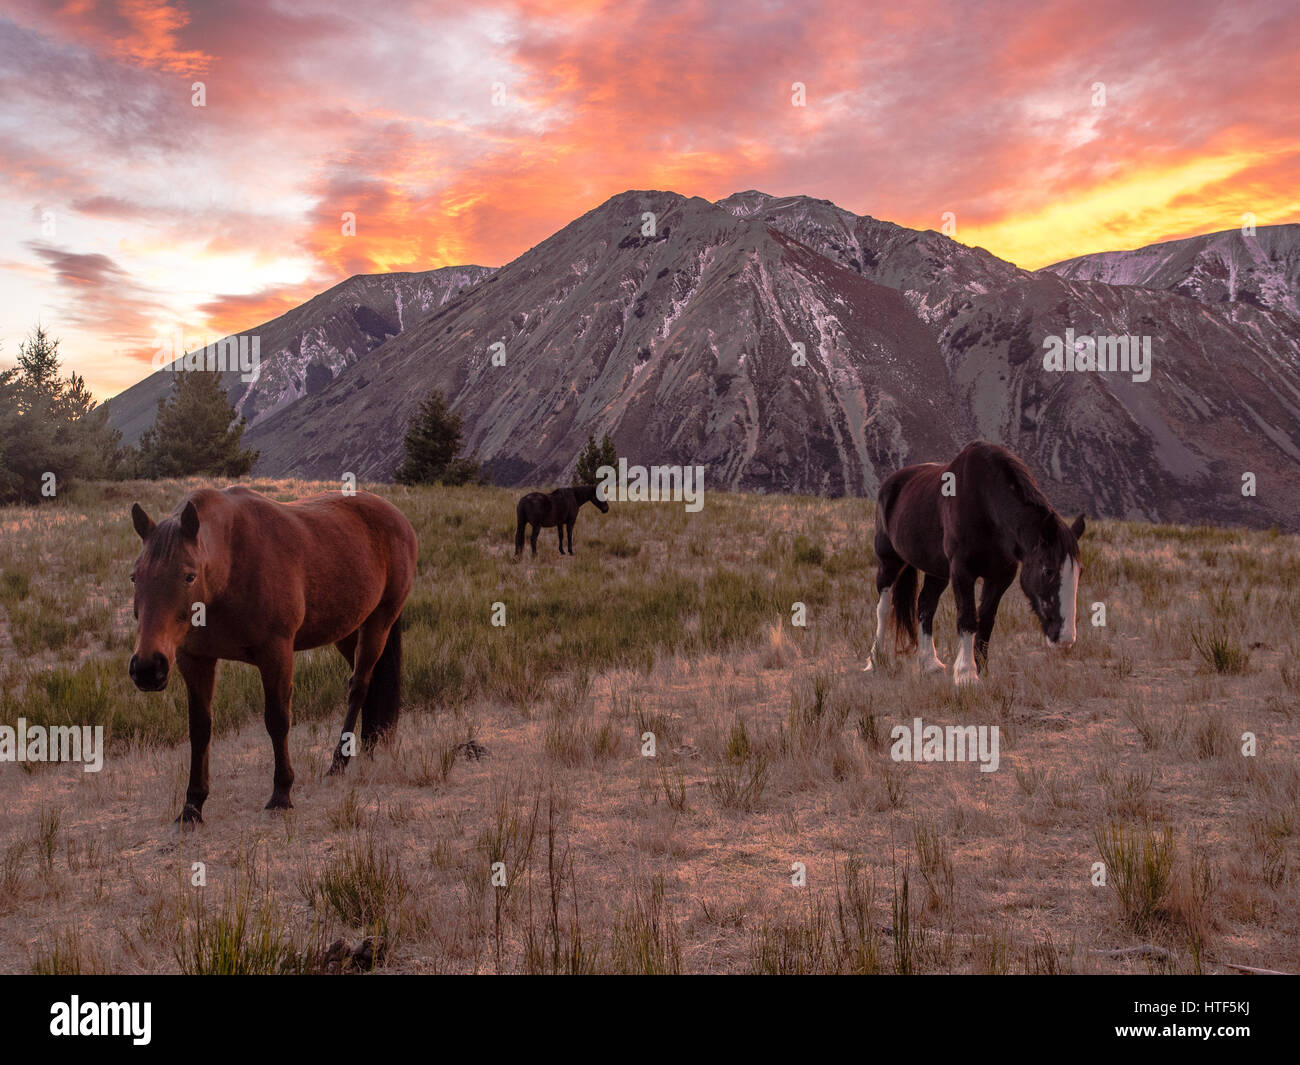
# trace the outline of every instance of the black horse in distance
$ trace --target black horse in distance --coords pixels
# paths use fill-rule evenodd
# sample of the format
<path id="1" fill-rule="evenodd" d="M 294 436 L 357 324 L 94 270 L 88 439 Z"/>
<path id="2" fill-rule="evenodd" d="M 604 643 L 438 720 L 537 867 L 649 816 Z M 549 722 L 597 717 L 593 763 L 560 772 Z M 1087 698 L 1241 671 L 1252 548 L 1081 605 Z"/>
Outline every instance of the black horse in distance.
<path id="1" fill-rule="evenodd" d="M 517 522 L 515 545 L 516 558 L 522 553 L 527 525 L 532 524 L 530 543 L 533 556 L 537 555 L 537 539 L 541 528 L 557 528 L 560 553 L 565 554 L 565 530 L 568 534 L 568 554 L 573 555 L 572 534 L 578 512 L 583 504 L 591 502 L 603 513 L 608 513 L 609 504 L 597 496 L 597 485 L 581 485 L 558 489 L 548 494 L 537 492 L 527 494 L 519 500 L 516 510 Z"/>

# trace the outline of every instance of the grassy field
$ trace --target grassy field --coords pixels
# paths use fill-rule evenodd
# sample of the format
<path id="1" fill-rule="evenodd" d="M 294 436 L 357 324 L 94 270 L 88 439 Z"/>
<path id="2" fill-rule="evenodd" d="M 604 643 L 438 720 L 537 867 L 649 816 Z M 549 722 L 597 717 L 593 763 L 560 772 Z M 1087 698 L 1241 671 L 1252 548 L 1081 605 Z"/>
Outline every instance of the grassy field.
<path id="1" fill-rule="evenodd" d="M 870 505 L 862 501 L 712 494 L 696 515 L 677 504 L 614 504 L 607 516 L 584 507 L 575 532 L 576 558 L 560 557 L 548 530 L 535 559 L 514 560 L 512 490 L 381 488 L 411 519 L 421 539 L 420 572 L 405 614 L 406 710 L 395 742 L 333 779 L 323 776 L 342 717 L 347 668 L 333 649 L 299 655 L 295 680 L 295 811 L 264 813 L 272 770 L 256 671 L 226 662 L 218 680 L 207 825 L 178 836 L 188 762 L 183 689 L 139 694 L 125 674 L 134 634 L 128 573 L 139 546 L 127 514 L 134 499 L 161 517 L 197 482 L 86 485 L 42 508 L 0 508 L 0 722 L 104 724 L 110 745 L 102 773 L 65 765 L 0 764 L 0 972 L 331 971 L 377 967 L 396 972 L 1218 972 L 1237 964 L 1300 972 L 1300 541 L 1268 533 L 1093 521 L 1085 538 L 1079 641 L 1068 655 L 1048 650 L 1018 587 L 1003 600 L 987 680 L 961 692 L 903 660 L 861 673 L 875 624 Z M 927 723 L 999 726 L 1001 767 L 892 761 L 890 729 L 919 716 Z M 951 595 L 936 621 L 940 658 L 956 657 Z M 251 481 L 252 487 L 287 500 L 323 486 Z M 354 950 L 365 937 L 382 937 L 383 951 Z M 492 626 L 493 604 L 505 603 L 506 626 Z M 805 604 L 807 625 L 791 624 L 795 603 Z"/>

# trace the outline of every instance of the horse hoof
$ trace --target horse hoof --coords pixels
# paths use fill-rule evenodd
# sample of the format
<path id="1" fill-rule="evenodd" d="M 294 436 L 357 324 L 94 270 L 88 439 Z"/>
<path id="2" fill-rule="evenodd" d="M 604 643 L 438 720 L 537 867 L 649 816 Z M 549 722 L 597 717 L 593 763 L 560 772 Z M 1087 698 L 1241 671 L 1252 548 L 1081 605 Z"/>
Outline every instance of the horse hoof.
<path id="1" fill-rule="evenodd" d="M 347 767 L 348 759 L 335 754 L 332 764 L 326 775 L 335 776 L 341 774 Z"/>
<path id="2" fill-rule="evenodd" d="M 937 659 L 933 659 L 923 665 L 922 671 L 927 674 L 941 674 L 947 672 L 947 666 Z"/>
<path id="3" fill-rule="evenodd" d="M 970 671 L 959 671 L 954 674 L 954 684 L 959 687 L 978 683 L 978 674 L 972 670 Z"/>
<path id="4" fill-rule="evenodd" d="M 174 823 L 180 824 L 184 827 L 192 827 L 203 823 L 201 812 L 197 807 L 187 803 L 183 809 L 182 813 L 177 817 Z"/>
<path id="5" fill-rule="evenodd" d="M 293 809 L 293 803 L 287 795 L 282 797 L 273 795 L 264 808 L 267 810 L 284 810 Z"/>
<path id="6" fill-rule="evenodd" d="M 873 663 L 869 658 L 864 667 L 862 667 L 862 672 L 872 672 L 874 668 Z"/>

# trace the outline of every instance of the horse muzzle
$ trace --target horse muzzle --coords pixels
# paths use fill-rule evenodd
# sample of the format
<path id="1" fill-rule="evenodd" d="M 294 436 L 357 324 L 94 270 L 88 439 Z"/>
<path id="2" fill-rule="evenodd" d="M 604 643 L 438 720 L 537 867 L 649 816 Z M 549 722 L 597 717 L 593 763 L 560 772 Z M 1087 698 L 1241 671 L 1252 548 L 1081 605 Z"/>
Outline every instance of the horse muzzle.
<path id="1" fill-rule="evenodd" d="M 129 662 L 128 671 L 131 678 L 137 688 L 143 691 L 161 691 L 167 684 L 170 666 L 166 657 L 156 652 L 145 659 L 133 654 Z"/>

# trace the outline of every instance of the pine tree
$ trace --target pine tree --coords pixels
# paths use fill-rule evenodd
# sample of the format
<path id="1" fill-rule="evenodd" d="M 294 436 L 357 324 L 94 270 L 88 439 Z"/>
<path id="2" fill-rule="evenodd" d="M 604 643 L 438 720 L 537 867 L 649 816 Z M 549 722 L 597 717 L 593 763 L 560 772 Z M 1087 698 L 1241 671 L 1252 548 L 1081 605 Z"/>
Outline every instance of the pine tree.
<path id="1" fill-rule="evenodd" d="M 404 459 L 395 474 L 395 480 L 402 484 L 431 484 L 460 485 L 468 483 L 484 483 L 486 479 L 476 455 L 457 457 L 462 447 L 462 420 L 459 414 L 450 410 L 442 394 L 435 390 L 422 401 L 418 410 L 411 418 L 404 440 Z"/>
<path id="2" fill-rule="evenodd" d="M 242 417 L 235 423 L 236 414 L 221 386 L 221 373 L 197 370 L 185 371 L 175 370 L 171 395 L 159 399 L 155 423 L 141 436 L 138 460 L 141 474 L 151 478 L 176 477 L 195 475 L 238 477 L 249 472 L 259 455 L 256 451 L 240 449 L 246 422 Z"/>
<path id="3" fill-rule="evenodd" d="M 59 403 L 65 386 L 60 377 L 59 339 L 50 337 L 39 323 L 21 345 L 18 362 L 23 381 L 23 414 L 33 411 L 51 413 Z"/>
<path id="4" fill-rule="evenodd" d="M 22 428 L 19 410 L 21 385 L 21 371 L 18 367 L 0 372 L 0 504 L 19 499 L 22 487 L 22 477 L 17 468 L 21 443 L 20 436 Z"/>
<path id="5" fill-rule="evenodd" d="M 56 493 L 78 478 L 105 478 L 115 476 L 120 458 L 120 433 L 108 427 L 106 407 L 98 406 L 78 374 L 62 378 L 58 339 L 50 336 L 39 323 L 21 346 L 17 367 L 0 374 L 0 502 L 41 500 L 47 474 L 53 474 Z"/>
<path id="6" fill-rule="evenodd" d="M 68 377 L 56 405 L 55 419 L 58 424 L 69 426 L 62 450 L 63 461 L 79 478 L 108 479 L 118 475 L 123 453 L 120 446 L 121 433 L 108 425 L 108 404 L 97 404 L 86 387 L 84 378 L 74 373 Z"/>
<path id="7" fill-rule="evenodd" d="M 588 442 L 579 456 L 572 479 L 572 485 L 595 484 L 599 479 L 598 470 L 603 466 L 617 467 L 619 457 L 615 446 L 608 433 L 603 436 L 602 443 L 598 446 L 593 435 L 589 434 Z"/>

